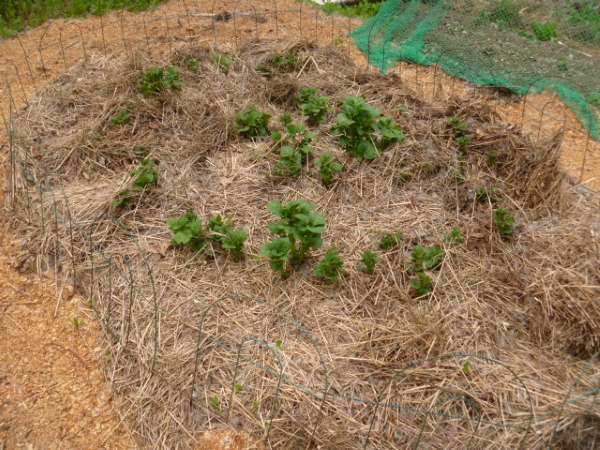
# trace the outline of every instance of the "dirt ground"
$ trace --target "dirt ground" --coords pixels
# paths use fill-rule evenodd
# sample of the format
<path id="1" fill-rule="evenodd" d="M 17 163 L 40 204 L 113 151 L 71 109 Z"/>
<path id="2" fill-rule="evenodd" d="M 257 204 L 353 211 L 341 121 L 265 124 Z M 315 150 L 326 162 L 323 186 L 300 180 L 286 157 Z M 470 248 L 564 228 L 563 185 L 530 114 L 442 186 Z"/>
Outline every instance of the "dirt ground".
<path id="1" fill-rule="evenodd" d="M 56 289 L 50 279 L 39 279 L 33 274 L 21 274 L 13 266 L 18 253 L 14 237 L 3 227 L 0 241 L 0 449 L 135 448 L 135 441 L 117 412 L 102 370 L 103 346 L 99 331 L 78 297 L 65 290 L 58 302 Z M 0 109 L 5 125 L 10 107 L 7 100 L 10 87 L 15 109 L 33 101 L 35 93 L 81 60 L 117 51 L 129 52 L 152 41 L 152 51 L 169 51 L 176 40 L 199 41 L 231 46 L 250 37 L 302 37 L 352 47 L 343 36 L 358 23 L 347 19 L 318 16 L 310 9 L 291 0 L 279 1 L 276 14 L 272 2 L 229 2 L 193 1 L 174 0 L 155 11 L 135 16 L 128 13 L 114 13 L 102 19 L 96 18 L 69 21 L 57 20 L 12 40 L 0 42 Z M 522 119 L 526 129 L 534 134 L 549 133 L 566 126 L 562 161 L 565 169 L 572 177 L 593 188 L 600 188 L 600 145 L 589 140 L 572 113 L 550 94 L 530 96 L 525 103 L 501 99 L 494 103 L 500 116 L 517 126 Z M 431 70 L 402 64 L 397 71 L 426 97 L 456 94 L 468 95 L 472 87 Z M 199 448 L 246 448 L 244 438 L 225 434 L 199 440 Z M 236 11 L 244 13 L 230 21 L 217 23 L 203 14 L 209 11 Z M 363 64 L 366 59 L 355 50 L 351 53 Z M 4 127 L 0 127 L 0 145 L 5 143 Z"/>

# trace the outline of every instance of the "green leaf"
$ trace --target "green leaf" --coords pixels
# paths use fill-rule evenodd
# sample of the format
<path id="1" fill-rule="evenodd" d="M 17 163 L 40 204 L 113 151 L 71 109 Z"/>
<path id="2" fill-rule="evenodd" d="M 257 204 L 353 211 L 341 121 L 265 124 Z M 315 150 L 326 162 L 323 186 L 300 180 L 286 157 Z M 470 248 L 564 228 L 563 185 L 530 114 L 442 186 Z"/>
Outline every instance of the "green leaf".
<path id="1" fill-rule="evenodd" d="M 331 185 L 334 181 L 337 175 L 344 170 L 344 166 L 338 162 L 330 152 L 325 152 L 316 162 L 316 166 L 319 171 L 321 180 L 323 184 L 327 187 Z"/>
<path id="2" fill-rule="evenodd" d="M 416 276 L 412 278 L 410 283 L 412 288 L 419 295 L 417 296 L 422 296 L 427 295 L 431 293 L 433 289 L 433 282 L 431 278 L 426 274 L 422 272 L 418 272 Z"/>
<path id="3" fill-rule="evenodd" d="M 454 227 L 446 237 L 445 240 L 448 244 L 453 245 L 459 245 L 463 243 L 464 243 L 464 237 L 462 232 L 460 228 L 456 227 Z"/>
<path id="4" fill-rule="evenodd" d="M 444 250 L 440 247 L 436 245 L 429 247 L 425 247 L 418 245 L 412 250 L 411 257 L 413 264 L 413 271 L 418 272 L 425 270 L 433 270 L 440 266 L 443 261 L 445 254 Z"/>
<path id="5" fill-rule="evenodd" d="M 385 251 L 389 251 L 399 246 L 404 238 L 404 234 L 400 231 L 393 233 L 389 233 L 385 235 L 380 239 L 379 244 L 379 248 Z"/>
<path id="6" fill-rule="evenodd" d="M 364 251 L 361 256 L 361 260 L 363 267 L 363 271 L 368 274 L 373 274 L 377 263 L 379 259 L 378 255 L 372 251 Z"/>
<path id="7" fill-rule="evenodd" d="M 515 226 L 515 220 L 511 213 L 507 210 L 503 208 L 500 208 L 494 211 L 494 222 L 500 234 L 505 237 L 512 236 L 514 232 Z"/>
<path id="8" fill-rule="evenodd" d="M 253 138 L 263 137 L 269 135 L 269 122 L 271 117 L 269 114 L 259 111 L 256 107 L 251 105 L 238 113 L 235 118 L 235 127 L 238 133 L 244 137 Z"/>
<path id="9" fill-rule="evenodd" d="M 342 273 L 344 264 L 336 248 L 333 248 L 328 250 L 323 259 L 315 268 L 314 272 L 317 277 L 331 283 L 338 281 Z"/>

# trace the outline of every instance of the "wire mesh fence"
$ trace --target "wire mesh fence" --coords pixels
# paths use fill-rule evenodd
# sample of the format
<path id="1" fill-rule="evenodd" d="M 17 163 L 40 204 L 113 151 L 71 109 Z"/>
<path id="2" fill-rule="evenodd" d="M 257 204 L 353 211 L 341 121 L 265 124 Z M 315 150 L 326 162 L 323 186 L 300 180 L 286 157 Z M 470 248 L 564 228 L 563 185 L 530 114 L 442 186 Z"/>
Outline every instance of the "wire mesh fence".
<path id="1" fill-rule="evenodd" d="M 249 335 L 230 313 L 245 294 L 233 286 L 220 286 L 220 297 L 201 300 L 192 280 L 179 280 L 178 300 L 198 306 L 187 320 L 175 323 L 170 313 L 182 305 L 162 300 L 174 280 L 156 279 L 159 263 L 148 254 L 138 234 L 104 212 L 73 210 L 90 193 L 56 191 L 48 179 L 29 179 L 24 168 L 33 151 L 20 142 L 15 120 L 21 107 L 35 104 L 38 91 L 75 65 L 120 53 L 133 61 L 140 52 L 153 59 L 173 52 L 184 44 L 202 44 L 229 51 L 262 39 L 285 41 L 304 39 L 323 45 L 342 46 L 353 52 L 345 36 L 357 25 L 356 21 L 326 15 L 299 2 L 187 2 L 181 0 L 170 7 L 137 15 L 119 13 L 85 22 L 52 22 L 31 33 L 31 38 L 17 37 L 8 44 L 18 51 L 3 71 L 3 121 L 7 136 L 8 210 L 40 232 L 36 255 L 29 255 L 29 265 L 40 273 L 52 271 L 58 293 L 67 283 L 82 292 L 101 325 L 110 350 L 107 372 L 119 393 L 137 389 L 133 421 L 147 441 L 166 448 L 174 443 L 161 441 L 162 417 L 150 417 L 144 410 L 153 401 L 144 394 L 151 387 L 168 398 L 170 420 L 193 441 L 196 430 L 227 426 L 248 430 L 274 449 L 300 445 L 311 448 L 443 448 L 448 441 L 463 442 L 465 448 L 570 448 L 595 448 L 600 440 L 600 389 L 596 357 L 578 366 L 578 378 L 566 391 L 546 392 L 536 382 L 536 374 L 487 351 L 444 354 L 413 361 L 402 367 L 366 367 L 360 391 L 344 380 L 343 365 L 330 355 L 319 329 L 307 326 L 291 311 L 274 311 L 265 298 L 245 298 L 266 325 L 282 324 L 289 335 L 275 342 L 266 335 Z M 558 99 L 504 98 L 499 86 L 472 87 L 441 72 L 439 63 L 430 68 L 400 64 L 390 72 L 430 105 L 430 115 L 452 97 L 486 94 L 497 113 L 539 143 L 557 133 L 574 142 L 576 161 L 569 169 L 579 184 L 594 176 L 599 147 Z M 135 250 L 122 257 L 109 254 L 100 228 L 109 226 L 126 236 Z M 374 55 L 355 55 L 367 72 Z M 387 373 L 384 380 L 369 375 L 374 369 Z M 287 352 L 288 339 L 301 351 Z M 125 383 L 135 378 L 134 389 Z"/>

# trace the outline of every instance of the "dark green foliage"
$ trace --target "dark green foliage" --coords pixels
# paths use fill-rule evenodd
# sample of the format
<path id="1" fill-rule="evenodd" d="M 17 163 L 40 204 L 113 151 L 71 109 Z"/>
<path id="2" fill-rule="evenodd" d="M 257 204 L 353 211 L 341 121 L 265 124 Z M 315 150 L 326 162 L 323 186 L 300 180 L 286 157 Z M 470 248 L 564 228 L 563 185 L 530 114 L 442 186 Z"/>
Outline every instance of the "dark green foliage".
<path id="1" fill-rule="evenodd" d="M 384 251 L 389 251 L 399 246 L 405 237 L 401 231 L 394 233 L 389 233 L 385 235 L 380 239 L 379 244 L 379 248 Z"/>
<path id="2" fill-rule="evenodd" d="M 537 40 L 542 41 L 549 41 L 557 37 L 557 28 L 556 24 L 549 22 L 535 22 L 532 26 L 533 31 L 535 36 Z"/>
<path id="3" fill-rule="evenodd" d="M 443 261 L 445 254 L 444 250 L 440 247 L 436 245 L 430 247 L 426 247 L 418 245 L 413 250 L 411 254 L 411 258 L 413 265 L 412 270 L 415 272 L 421 272 L 427 270 L 433 270 L 440 266 Z"/>
<path id="4" fill-rule="evenodd" d="M 360 0 L 359 2 L 351 4 L 325 3 L 323 6 L 324 11 L 331 14 L 339 14 L 343 16 L 351 17 L 368 18 L 377 14 L 384 1 Z"/>
<path id="5" fill-rule="evenodd" d="M 362 268 L 363 271 L 368 274 L 373 274 L 377 263 L 379 259 L 378 255 L 374 252 L 368 250 L 363 252 L 361 256 Z"/>
<path id="6" fill-rule="evenodd" d="M 280 220 L 269 225 L 270 231 L 281 238 L 264 245 L 260 254 L 269 258 L 273 269 L 284 274 L 289 271 L 290 265 L 303 262 L 311 250 L 322 247 L 322 235 L 326 224 L 325 219 L 314 211 L 314 206 L 302 200 L 295 200 L 284 205 L 277 201 L 270 202 L 267 207 L 272 213 L 280 217 Z"/>
<path id="7" fill-rule="evenodd" d="M 511 213 L 507 210 L 503 208 L 500 208 L 494 211 L 493 219 L 496 226 L 500 234 L 505 237 L 510 236 L 514 233 L 515 224 L 515 220 Z"/>
<path id="8" fill-rule="evenodd" d="M 128 123 L 131 119 L 131 114 L 129 110 L 125 109 L 120 111 L 111 119 L 112 124 L 115 125 L 124 125 Z"/>
<path id="9" fill-rule="evenodd" d="M 329 97 L 316 95 L 318 92 L 316 88 L 304 87 L 300 91 L 296 99 L 297 106 L 304 116 L 306 116 L 309 123 L 314 125 L 323 123 L 326 119 L 329 112 Z"/>
<path id="10" fill-rule="evenodd" d="M 521 25 L 522 21 L 519 10 L 520 8 L 515 0 L 501 0 L 492 4 L 496 5 L 492 9 L 485 11 L 481 14 L 480 20 L 493 22 L 504 28 L 508 29 L 517 27 Z"/>
<path id="11" fill-rule="evenodd" d="M 445 240 L 448 244 L 453 245 L 459 245 L 464 243 L 464 237 L 461 229 L 457 227 L 454 227 L 446 237 Z"/>
<path id="12" fill-rule="evenodd" d="M 235 260 L 239 260 L 243 258 L 243 253 L 244 245 L 248 237 L 247 231 L 242 229 L 235 229 L 233 223 L 219 215 L 218 215 L 210 219 L 208 226 L 211 233 L 211 239 L 220 245 L 225 250 L 229 252 Z"/>
<path id="13" fill-rule="evenodd" d="M 200 61 L 197 59 L 193 57 L 187 57 L 185 61 L 186 66 L 191 72 L 198 73 L 200 69 Z"/>
<path id="14" fill-rule="evenodd" d="M 269 76 L 276 73 L 285 73 L 292 72 L 298 68 L 300 62 L 296 54 L 292 51 L 287 51 L 287 52 L 276 55 L 261 64 L 257 65 L 256 69 L 257 73 L 265 76 Z"/>
<path id="15" fill-rule="evenodd" d="M 361 160 L 373 160 L 390 145 L 395 142 L 401 142 L 404 138 L 403 133 L 391 119 L 382 116 L 378 109 L 370 105 L 361 97 L 348 97 L 342 106 L 342 111 L 338 116 L 333 131 L 338 138 L 343 148 L 353 156 Z"/>
<path id="16" fill-rule="evenodd" d="M 235 120 L 235 126 L 238 133 L 244 137 L 253 138 L 263 137 L 269 135 L 269 129 L 268 127 L 271 116 L 268 114 L 260 111 L 254 106 L 252 105 L 247 107 L 243 110 L 237 113 Z"/>
<path id="17" fill-rule="evenodd" d="M 215 65 L 223 74 L 228 75 L 233 65 L 233 59 L 226 54 L 218 53 L 214 53 L 212 59 L 212 60 Z"/>
<path id="18" fill-rule="evenodd" d="M 316 166 L 319 171 L 321 182 L 327 187 L 331 185 L 334 181 L 337 175 L 344 170 L 344 166 L 336 160 L 334 156 L 330 152 L 326 152 L 319 157 L 316 162 Z"/>
<path id="19" fill-rule="evenodd" d="M 332 248 L 327 251 L 322 261 L 315 267 L 314 272 L 317 277 L 331 283 L 335 283 L 341 277 L 344 263 L 336 249 Z"/>
<path id="20" fill-rule="evenodd" d="M 418 296 L 423 296 L 427 295 L 431 293 L 433 289 L 433 282 L 430 276 L 423 272 L 418 272 L 415 276 L 411 278 L 410 284 L 412 288 Z"/>
<path id="21" fill-rule="evenodd" d="M 284 129 L 283 131 L 275 131 L 272 133 L 272 137 L 276 144 L 280 146 L 287 146 L 291 147 L 299 152 L 304 163 L 313 153 L 312 142 L 315 138 L 315 134 L 309 131 L 304 124 L 293 121 L 292 116 L 288 113 L 284 113 L 281 119 Z"/>
<path id="22" fill-rule="evenodd" d="M 275 167 L 275 174 L 284 177 L 288 176 L 293 177 L 297 177 L 301 174 L 303 157 L 300 152 L 292 147 L 286 145 L 281 148 L 280 153 L 280 158 Z"/>
<path id="23" fill-rule="evenodd" d="M 135 169 L 132 173 L 132 181 L 131 188 L 118 193 L 117 197 L 113 202 L 113 208 L 123 208 L 127 207 L 135 196 L 135 194 L 156 185 L 158 181 L 158 174 L 156 171 L 156 166 L 154 161 L 150 159 L 145 159 L 140 166 Z"/>
<path id="24" fill-rule="evenodd" d="M 165 68 L 154 66 L 144 72 L 141 80 L 139 86 L 140 91 L 146 96 L 151 96 L 167 90 L 180 90 L 182 86 L 182 83 L 179 71 L 177 67 L 171 66 Z"/>
<path id="25" fill-rule="evenodd" d="M 468 133 L 469 129 L 468 124 L 458 117 L 451 117 L 448 121 L 449 126 L 452 128 L 455 137 L 459 137 L 464 136 Z"/>
<path id="26" fill-rule="evenodd" d="M 167 220 L 167 224 L 174 235 L 171 244 L 175 247 L 188 247 L 197 252 L 205 250 L 206 245 L 206 241 L 202 223 L 193 210 L 188 210 L 183 216 L 176 218 L 171 218 Z"/>

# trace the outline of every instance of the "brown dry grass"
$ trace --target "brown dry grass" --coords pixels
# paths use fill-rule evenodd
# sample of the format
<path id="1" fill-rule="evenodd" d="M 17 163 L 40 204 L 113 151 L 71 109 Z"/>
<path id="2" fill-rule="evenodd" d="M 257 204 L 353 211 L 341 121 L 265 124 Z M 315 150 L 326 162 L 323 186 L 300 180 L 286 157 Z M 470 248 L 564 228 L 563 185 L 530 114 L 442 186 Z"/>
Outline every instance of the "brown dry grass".
<path id="1" fill-rule="evenodd" d="M 211 48 L 180 46 L 167 60 L 178 64 L 191 54 L 203 63 L 199 74 L 183 68 L 184 90 L 147 99 L 136 92 L 140 72 L 157 61 L 137 54 L 127 59 L 98 58 L 65 74 L 19 114 L 16 124 L 16 148 L 19 160 L 17 207 L 13 215 L 16 231 L 28 237 L 24 261 L 68 279 L 74 262 L 80 288 L 89 296 L 105 330 L 111 359 L 106 370 L 115 388 L 131 405 L 131 422 L 150 448 L 187 448 L 198 444 L 198 432 L 228 422 L 279 448 L 304 448 L 312 441 L 324 448 L 361 448 L 371 426 L 370 442 L 378 448 L 404 447 L 418 443 L 433 448 L 468 444 L 475 448 L 545 448 L 576 431 L 580 442 L 592 446 L 599 405 L 590 394 L 598 382 L 600 367 L 593 357 L 600 349 L 598 197 L 569 185 L 558 169 L 560 137 L 537 144 L 502 123 L 483 97 L 442 102 L 431 108 L 396 78 L 364 73 L 339 49 L 294 43 L 302 63 L 294 73 L 265 78 L 254 72 L 257 64 L 282 50 L 282 43 L 254 42 L 239 47 L 231 75 L 225 76 L 210 61 Z M 320 185 L 311 164 L 297 181 L 271 175 L 278 156 L 267 141 L 252 142 L 238 138 L 232 130 L 233 115 L 248 103 L 258 104 L 278 119 L 286 108 L 285 95 L 299 85 L 317 86 L 338 105 L 347 95 L 362 95 L 398 121 L 409 138 L 370 164 L 359 164 L 343 155 L 326 124 L 317 130 L 316 152 L 332 150 L 348 168 L 337 184 L 329 190 Z M 325 249 L 336 246 L 346 262 L 345 278 L 335 287 L 315 281 L 310 268 L 323 252 L 283 282 L 258 255 L 259 246 L 270 238 L 266 225 L 274 219 L 264 207 L 269 200 L 298 198 L 313 202 L 328 221 Z M 191 207 L 204 219 L 219 211 L 250 231 L 246 260 L 238 264 L 219 252 L 213 260 L 169 247 L 170 234 L 164 222 Z M 416 245 L 445 245 L 446 258 L 436 273 L 432 297 L 415 299 L 410 289 L 410 251 Z M 159 163 L 159 186 L 137 197 L 134 207 L 120 214 L 110 206 L 140 160 L 140 146 Z M 372 278 L 357 270 L 361 250 L 374 249 L 383 233 L 401 229 L 407 237 L 398 249 L 384 254 Z M 449 116 L 464 117 L 473 133 L 464 184 L 456 181 L 457 147 L 447 124 Z M 513 210 L 519 225 L 514 238 L 500 239 L 492 223 L 492 210 L 501 206 Z M 463 246 L 446 246 L 443 238 L 453 226 L 461 226 L 467 240 Z M 131 125 L 114 127 L 110 118 L 125 106 L 135 114 Z M 475 188 L 495 188 L 494 201 L 477 202 Z M 232 396 L 233 383 L 243 388 Z M 487 162 L 493 151 L 497 164 Z M 472 370 L 462 370 L 469 359 Z"/>

